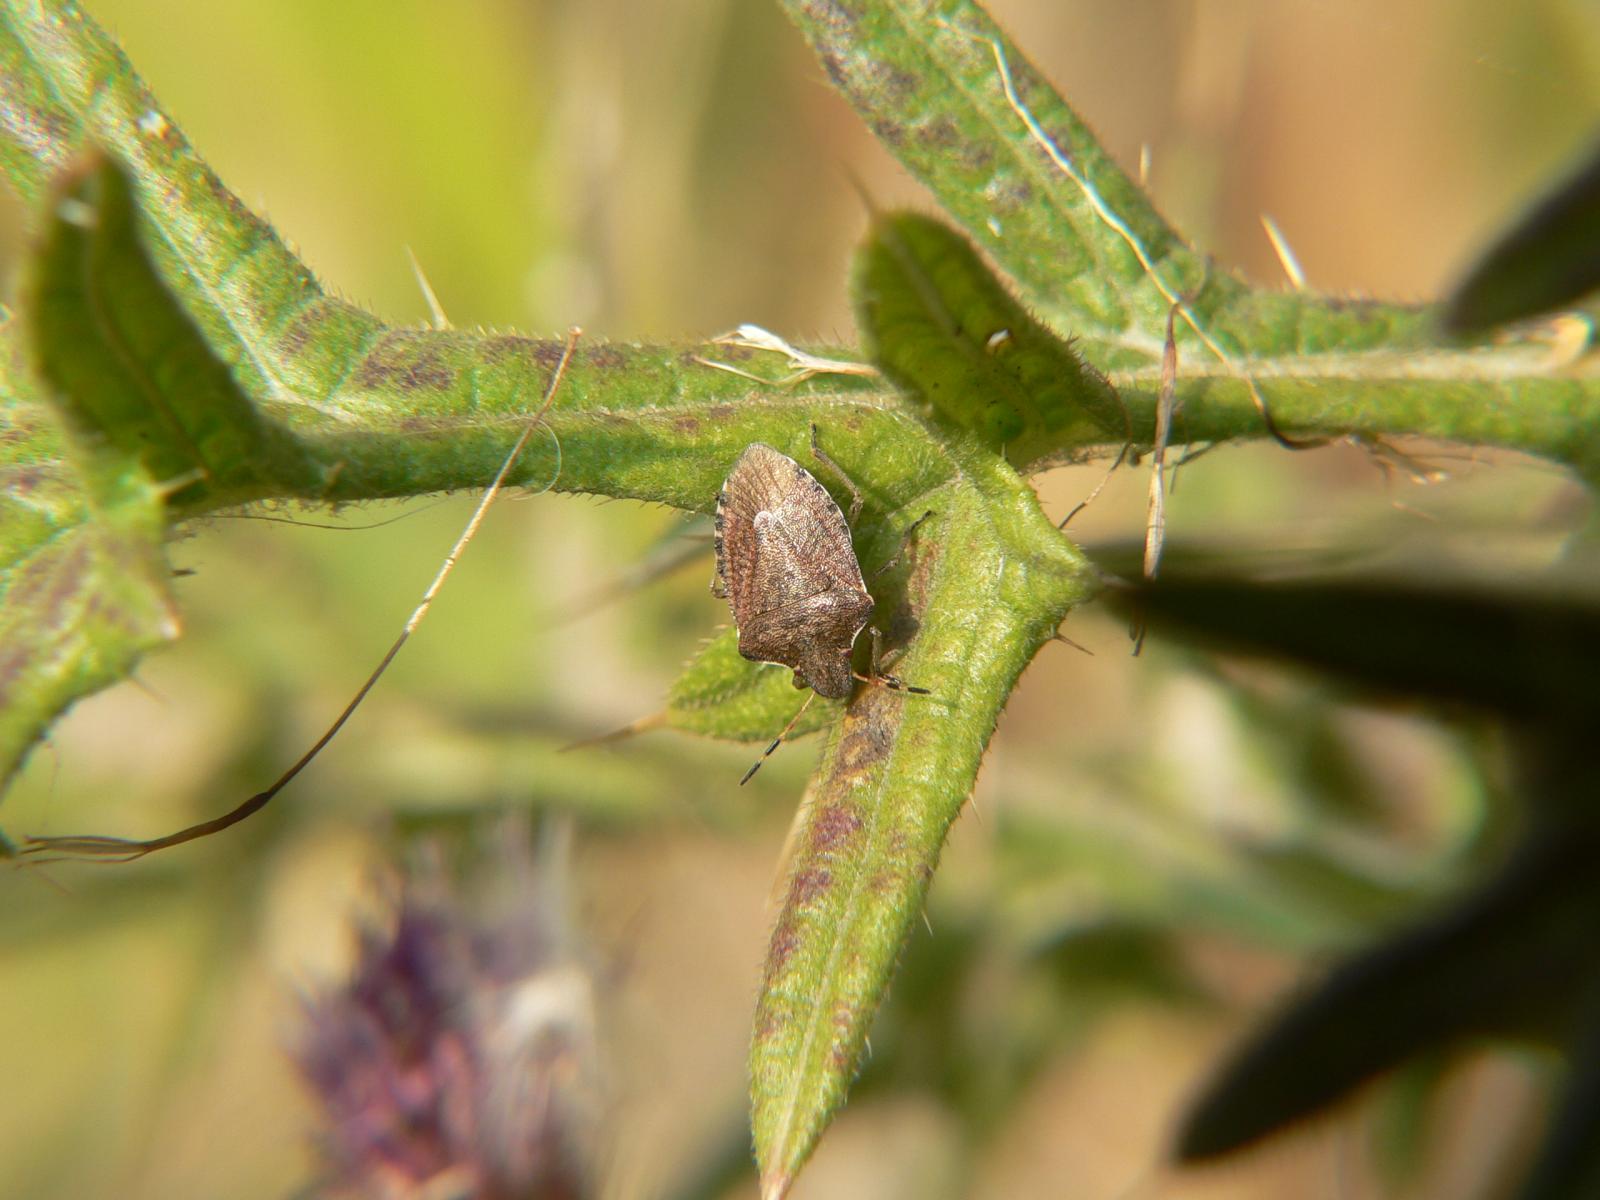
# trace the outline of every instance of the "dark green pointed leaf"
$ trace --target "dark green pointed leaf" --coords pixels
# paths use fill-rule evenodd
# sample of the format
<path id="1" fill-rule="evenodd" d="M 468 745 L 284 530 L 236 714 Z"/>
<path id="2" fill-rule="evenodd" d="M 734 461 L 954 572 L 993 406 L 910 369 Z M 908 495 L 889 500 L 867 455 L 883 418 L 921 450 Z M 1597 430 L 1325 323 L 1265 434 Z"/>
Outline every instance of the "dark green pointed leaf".
<path id="1" fill-rule="evenodd" d="M 976 434 L 986 446 L 1021 464 L 1036 463 L 1069 448 L 1126 442 L 1130 433 L 1127 415 L 1106 379 L 1024 310 L 960 234 L 931 218 L 910 212 L 877 216 L 853 267 L 852 293 L 865 349 L 888 378 L 928 406 L 935 419 Z"/>
<path id="2" fill-rule="evenodd" d="M 1600 852 L 1600 830 L 1591 824 L 1546 832 L 1531 839 L 1496 879 L 1440 916 L 1337 968 L 1312 994 L 1299 1001 L 1237 1053 L 1193 1106 L 1179 1134 L 1177 1157 L 1191 1161 L 1226 1155 L 1328 1106 L 1365 1081 L 1420 1053 L 1455 1047 L 1471 1036 L 1562 1029 L 1575 1003 L 1598 976 L 1593 958 L 1593 933 L 1600 906 L 1593 865 Z"/>
<path id="3" fill-rule="evenodd" d="M 1584 158 L 1538 199 L 1492 243 L 1447 300 L 1441 320 L 1451 333 L 1464 336 L 1478 334 L 1502 324 L 1548 312 L 1569 304 L 1600 287 L 1600 145 L 1597 141 Z"/>
<path id="4" fill-rule="evenodd" d="M 261 420 L 161 281 L 140 242 L 130 188 L 118 164 L 90 154 L 62 178 L 42 223 L 22 316 L 36 371 L 66 438 L 62 445 L 33 405 L 20 361 L 10 358 L 5 413 L 14 435 L 6 441 L 12 476 L 11 499 L 21 522 L 8 542 L 3 617 L 8 660 L 3 673 L 0 779 L 8 778 L 26 750 L 69 703 L 123 676 L 143 650 L 178 633 L 162 553 L 169 497 L 176 492 L 200 493 L 214 504 L 277 491 L 288 480 L 309 478 L 310 465 L 286 434 Z"/>
<path id="5" fill-rule="evenodd" d="M 1114 603 L 1158 629 L 1169 629 L 1219 646 L 1289 659 L 1380 691 L 1467 705 L 1523 721 L 1551 718 L 1578 723 L 1593 721 L 1600 703 L 1590 668 L 1600 657 L 1600 605 L 1583 596 L 1460 583 L 1389 580 L 1262 582 L 1165 574 L 1159 579 L 1116 590 Z"/>

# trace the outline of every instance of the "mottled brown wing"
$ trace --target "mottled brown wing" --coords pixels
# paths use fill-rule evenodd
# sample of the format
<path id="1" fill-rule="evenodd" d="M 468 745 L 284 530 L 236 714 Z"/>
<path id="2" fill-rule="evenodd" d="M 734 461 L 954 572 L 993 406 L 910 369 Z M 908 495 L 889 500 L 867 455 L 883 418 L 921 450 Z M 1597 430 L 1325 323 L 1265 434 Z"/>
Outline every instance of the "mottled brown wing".
<path id="1" fill-rule="evenodd" d="M 753 618 L 823 593 L 840 590 L 866 592 L 844 515 L 820 483 L 793 460 L 769 446 L 757 442 L 746 448 L 730 473 L 718 498 L 715 526 L 717 576 L 728 599 L 736 626 L 743 629 Z"/>
<path id="2" fill-rule="evenodd" d="M 783 664 L 794 670 L 796 687 L 811 686 L 824 697 L 847 699 L 853 689 L 850 652 L 874 605 L 867 592 L 841 589 L 817 595 L 758 615 L 738 626 L 740 654 L 755 660 Z"/>

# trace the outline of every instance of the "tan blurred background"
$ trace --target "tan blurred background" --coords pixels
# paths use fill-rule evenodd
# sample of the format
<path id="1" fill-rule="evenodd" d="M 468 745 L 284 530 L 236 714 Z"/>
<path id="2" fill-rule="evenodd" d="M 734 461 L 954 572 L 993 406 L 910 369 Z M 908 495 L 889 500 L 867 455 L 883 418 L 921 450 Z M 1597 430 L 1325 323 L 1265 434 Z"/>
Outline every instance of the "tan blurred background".
<path id="1" fill-rule="evenodd" d="M 647 506 L 547 497 L 504 502 L 396 668 L 325 760 L 250 827 L 133 867 L 0 873 L 0 1020 L 11 1035 L 0 1121 L 5 1194 L 32 1198 L 281 1197 L 307 1178 L 310 1111 L 281 1050 L 294 1036 L 294 989 L 336 978 L 375 875 L 405 831 L 496 804 L 578 812 L 574 907 L 600 973 L 611 1106 L 603 1168 L 607 1197 L 664 1197 L 743 1121 L 743 1065 L 773 865 L 815 746 L 787 748 L 749 790 L 734 786 L 751 752 L 662 734 L 576 759 L 553 749 L 656 710 L 675 669 L 726 616 L 706 592 L 706 561 L 581 620 L 556 624 L 578 599 L 636 564 L 680 519 Z M 243 199 L 265 213 L 334 290 L 400 323 L 427 319 L 405 252 L 413 250 L 454 323 L 552 332 L 578 321 L 596 338 L 695 338 L 751 320 L 795 339 L 852 339 L 844 273 L 864 218 L 852 175 L 884 203 L 932 207 L 828 88 L 798 35 L 771 5 L 738 0 L 591 0 L 587 3 L 87 0 L 198 147 Z M 1217 260 L 1263 282 L 1283 278 L 1258 217 L 1275 217 L 1316 288 L 1419 300 L 1438 293 L 1521 198 L 1577 151 L 1600 111 L 1600 8 L 1577 0 L 1002 1 L 993 11 L 1130 168 L 1148 147 L 1151 189 L 1164 212 Z M 77 706 L 6 801 L 9 832 L 153 835 L 226 808 L 273 777 L 337 710 L 398 630 L 466 514 L 466 500 L 346 511 L 357 532 L 219 519 L 172 546 L 188 632 L 128 684 Z M 1145 798 L 1166 855 L 1221 855 L 1239 830 L 1292 840 L 1311 823 L 1221 691 L 1158 647 L 1130 660 L 1123 628 L 1087 613 L 1067 628 L 1095 657 L 1047 646 L 1005 714 L 970 813 L 956 827 L 930 908 L 933 933 L 994 901 L 994 833 L 1004 814 L 1070 807 L 1086 825 L 1117 824 Z M 981 1151 L 967 1190 L 985 1197 L 1163 1198 L 1375 1195 L 1360 1114 L 1321 1124 L 1265 1155 L 1185 1178 L 1157 1167 L 1169 1124 L 1210 1060 L 1322 950 L 1305 931 L 1276 939 L 1198 934 L 1182 942 L 1188 965 L 1229 1004 L 1197 1011 L 1131 1001 L 1110 1011 L 1050 1062 L 1002 1134 Z M 1295 545 L 1341 539 L 1448 558 L 1448 533 L 1466 528 L 1501 568 L 1544 562 L 1576 518 L 1572 489 L 1541 465 L 1503 458 L 1441 458 L 1450 478 L 1424 488 L 1351 446 L 1298 455 L 1258 446 L 1218 450 L 1188 469 L 1171 507 L 1172 539 L 1234 535 Z M 1377 780 L 1379 874 L 1424 870 L 1481 819 L 1481 798 L 1450 736 L 1398 717 L 1346 710 L 1336 719 Z M 848 1109 L 796 1193 L 807 1198 L 950 1196 L 951 1113 L 909 1091 Z M 1444 1131 L 1408 1195 L 1477 1196 L 1520 1136 L 1539 1065 L 1501 1057 L 1453 1079 Z M 1141 535 L 1144 476 L 1125 471 L 1073 528 L 1090 541 Z M 1116 890 L 1064 877 L 1035 896 L 1006 893 L 1028 922 Z M 1044 478 L 1046 507 L 1064 513 L 1101 475 L 1093 465 Z M 13 266 L 25 239 L 8 199 L 2 252 Z"/>

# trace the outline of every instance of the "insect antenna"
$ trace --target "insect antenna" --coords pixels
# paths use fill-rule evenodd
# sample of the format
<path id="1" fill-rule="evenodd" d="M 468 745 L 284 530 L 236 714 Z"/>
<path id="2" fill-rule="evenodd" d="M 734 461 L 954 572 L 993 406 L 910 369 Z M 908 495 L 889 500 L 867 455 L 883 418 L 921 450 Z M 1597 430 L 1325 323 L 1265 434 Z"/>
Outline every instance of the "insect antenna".
<path id="1" fill-rule="evenodd" d="M 763 753 L 749 768 L 739 782 L 741 787 L 747 783 L 774 752 L 799 721 L 817 694 L 813 691 L 808 694 L 803 704 L 780 733 L 773 740 Z"/>

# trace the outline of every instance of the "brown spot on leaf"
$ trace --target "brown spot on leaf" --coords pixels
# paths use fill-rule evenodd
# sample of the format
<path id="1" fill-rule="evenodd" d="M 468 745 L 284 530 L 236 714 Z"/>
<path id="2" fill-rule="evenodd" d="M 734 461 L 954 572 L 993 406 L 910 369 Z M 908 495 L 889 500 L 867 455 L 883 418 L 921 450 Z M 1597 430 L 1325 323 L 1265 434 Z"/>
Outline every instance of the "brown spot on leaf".
<path id="1" fill-rule="evenodd" d="M 899 711 L 894 706 L 902 701 L 889 698 L 885 688 L 862 689 L 845 720 L 836 758 L 834 788 L 840 788 L 853 779 L 868 774 L 887 756 L 892 745 L 893 734 L 899 723 Z"/>
<path id="2" fill-rule="evenodd" d="M 847 76 L 842 58 L 837 52 L 830 50 L 824 50 L 819 53 L 820 62 L 830 82 L 840 91 L 847 91 Z"/>
<path id="3" fill-rule="evenodd" d="M 867 889 L 875 896 L 897 900 L 909 892 L 907 873 L 890 868 L 876 871 L 867 882 Z M 915 863 L 910 870 L 925 888 L 932 875 L 932 868 L 925 863 Z"/>
<path id="4" fill-rule="evenodd" d="M 961 163 L 970 172 L 977 175 L 985 175 L 989 173 L 994 164 L 996 156 L 993 150 L 987 144 L 969 141 L 962 144 L 958 152 Z"/>
<path id="5" fill-rule="evenodd" d="M 31 494 L 39 485 L 47 480 L 51 473 L 48 468 L 38 465 L 24 465 L 0 474 L 5 482 L 5 491 L 12 497 L 25 497 Z"/>
<path id="6" fill-rule="evenodd" d="M 79 535 L 63 541 L 60 555 L 53 563 L 47 560 L 42 570 L 27 572 L 12 585 L 7 601 L 19 611 L 27 611 L 34 615 L 41 625 L 50 628 L 66 628 L 70 623 L 67 606 L 82 588 L 90 568 L 92 550 L 81 530 Z"/>
<path id="7" fill-rule="evenodd" d="M 937 149 L 948 149 L 959 144 L 962 140 L 960 132 L 953 119 L 948 116 L 941 116 L 935 119 L 923 122 L 916 128 L 917 141 L 930 148 Z"/>
<path id="8" fill-rule="evenodd" d="M 825 867 L 809 867 L 796 872 L 790 883 L 787 904 L 791 909 L 807 904 L 824 894 L 832 883 L 832 872 Z"/>
<path id="9" fill-rule="evenodd" d="M 755 357 L 756 351 L 748 345 L 730 344 L 720 344 L 714 347 L 716 359 L 723 362 L 738 363 L 746 362 Z"/>
<path id="10" fill-rule="evenodd" d="M 1025 181 L 1017 180 L 1002 189 L 1001 194 L 998 198 L 1013 209 L 1021 209 L 1030 205 L 1034 196 L 1033 186 Z"/>
<path id="11" fill-rule="evenodd" d="M 888 92 L 891 99 L 900 104 L 909 100 L 919 90 L 921 79 L 916 73 L 895 67 L 885 67 L 875 73 L 881 86 Z"/>
<path id="12" fill-rule="evenodd" d="M 817 812 L 810 829 L 810 844 L 814 853 L 823 854 L 838 851 L 862 829 L 862 819 L 847 803 L 835 802 L 826 805 Z"/>
<path id="13" fill-rule="evenodd" d="M 301 310 L 277 336 L 278 348 L 281 353 L 288 355 L 297 354 L 305 348 L 318 328 L 322 318 L 322 305 L 318 303 L 307 306 Z"/>
<path id="14" fill-rule="evenodd" d="M 830 1060 L 834 1069 L 845 1076 L 851 1075 L 862 1050 L 862 1042 L 854 1034 L 856 1011 L 845 1003 L 835 1006 L 832 1017 L 835 1036 L 830 1047 Z"/>
<path id="15" fill-rule="evenodd" d="M 23 679 L 37 651 L 37 646 L 16 644 L 7 649 L 0 649 L 0 701 L 8 705 L 12 702 L 12 694 L 16 689 L 16 684 Z"/>
<path id="16" fill-rule="evenodd" d="M 799 943 L 799 935 L 792 921 L 786 917 L 775 927 L 769 946 L 765 970 L 766 978 L 770 980 L 783 972 Z"/>
<path id="17" fill-rule="evenodd" d="M 552 369 L 557 367 L 565 353 L 565 343 L 557 340 L 535 340 L 534 356 L 539 365 Z"/>
<path id="18" fill-rule="evenodd" d="M 441 360 L 436 352 L 413 335 L 390 335 L 382 340 L 363 360 L 353 380 L 358 388 L 377 390 L 393 387 L 405 391 L 444 391 L 455 383 L 455 372 Z"/>
<path id="19" fill-rule="evenodd" d="M 584 348 L 583 355 L 585 362 L 597 369 L 606 370 L 617 370 L 627 365 L 627 356 L 615 347 L 605 344 L 591 344 Z"/>
<path id="20" fill-rule="evenodd" d="M 871 124 L 875 135 L 886 145 L 893 147 L 900 147 L 907 139 L 906 131 L 904 125 L 897 121 L 880 116 L 872 119 Z"/>
<path id="21" fill-rule="evenodd" d="M 846 37 L 853 33 L 860 20 L 860 5 L 850 3 L 846 0 L 811 0 L 802 6 L 809 20 L 815 24 L 826 25 L 830 34 L 836 39 Z"/>

